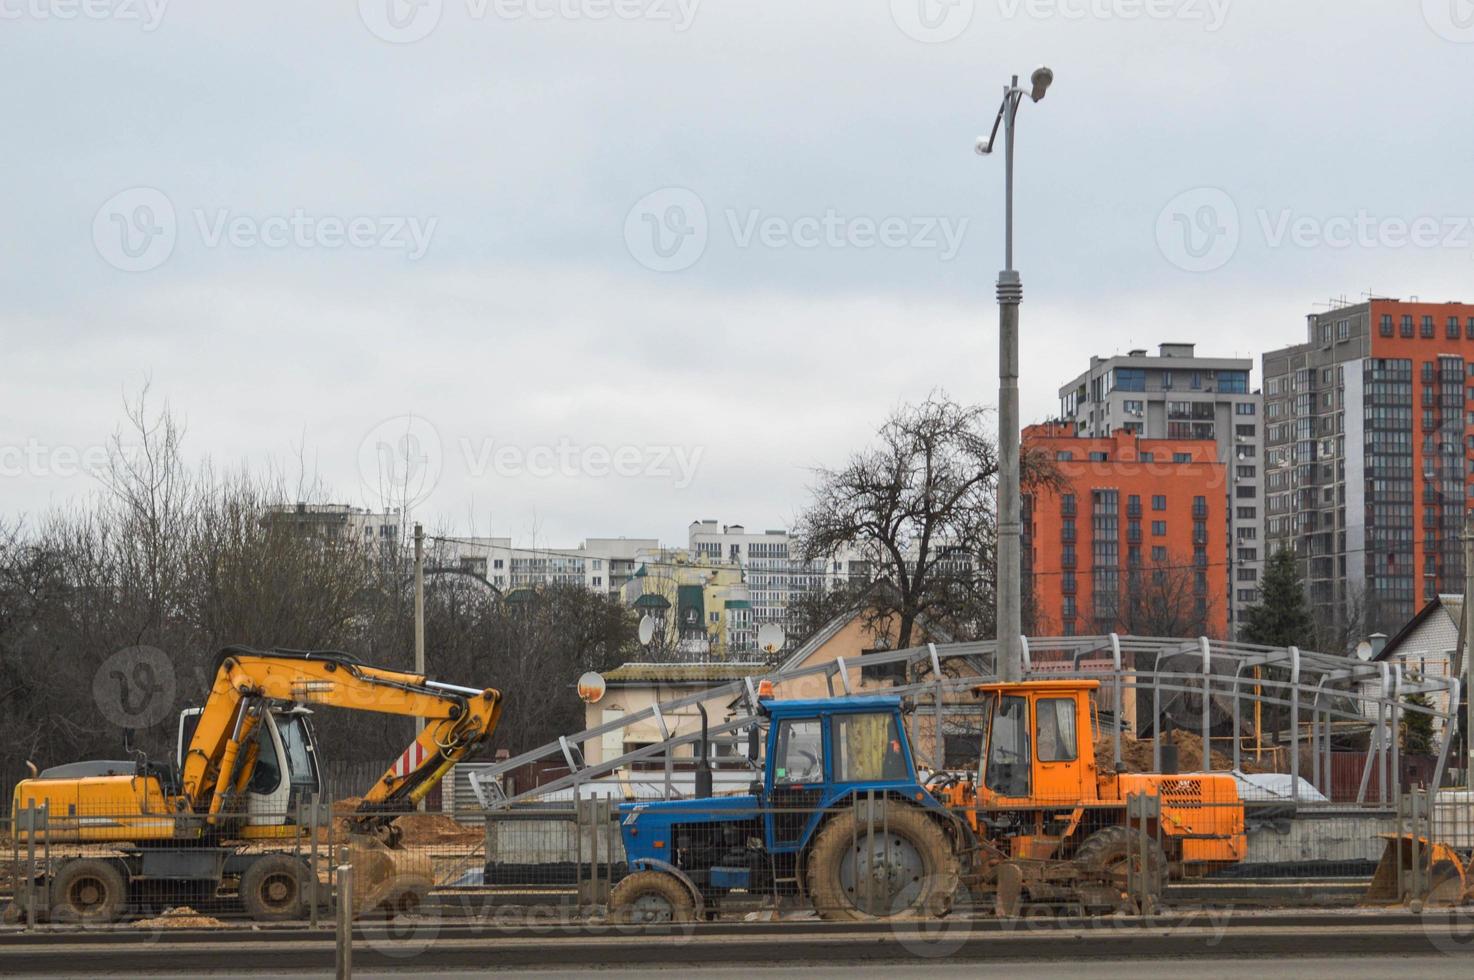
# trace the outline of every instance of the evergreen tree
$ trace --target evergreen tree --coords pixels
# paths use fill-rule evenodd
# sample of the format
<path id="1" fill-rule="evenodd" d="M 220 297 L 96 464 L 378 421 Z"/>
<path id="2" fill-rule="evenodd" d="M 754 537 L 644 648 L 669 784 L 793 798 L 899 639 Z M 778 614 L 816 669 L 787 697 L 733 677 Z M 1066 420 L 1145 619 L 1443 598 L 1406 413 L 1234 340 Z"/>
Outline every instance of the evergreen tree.
<path id="1" fill-rule="evenodd" d="M 1246 642 L 1279 647 L 1296 646 L 1307 647 L 1312 644 L 1315 630 L 1314 622 L 1306 603 L 1304 591 L 1293 553 L 1288 550 L 1281 550 L 1269 559 L 1261 585 L 1263 601 L 1245 610 L 1245 623 L 1241 631 L 1241 639 Z"/>

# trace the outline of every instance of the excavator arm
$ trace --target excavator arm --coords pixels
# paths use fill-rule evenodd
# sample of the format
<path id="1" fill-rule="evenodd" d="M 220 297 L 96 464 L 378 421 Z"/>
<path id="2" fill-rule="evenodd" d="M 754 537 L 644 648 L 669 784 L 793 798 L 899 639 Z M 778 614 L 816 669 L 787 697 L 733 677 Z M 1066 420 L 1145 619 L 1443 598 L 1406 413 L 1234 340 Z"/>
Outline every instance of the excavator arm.
<path id="1" fill-rule="evenodd" d="M 459 687 L 432 681 L 421 675 L 367 666 L 346 654 L 333 652 L 261 651 L 243 647 L 228 647 L 218 657 L 215 680 L 184 757 L 181 773 L 183 797 L 195 812 L 209 813 L 209 823 L 216 823 L 227 796 L 246 787 L 255 761 L 253 735 L 269 702 L 294 702 L 424 719 L 425 725 L 405 757 L 417 761 L 408 767 L 392 766 L 363 797 L 358 823 L 366 829 L 382 825 L 423 798 L 454 765 L 494 732 L 503 705 L 498 690 Z"/>

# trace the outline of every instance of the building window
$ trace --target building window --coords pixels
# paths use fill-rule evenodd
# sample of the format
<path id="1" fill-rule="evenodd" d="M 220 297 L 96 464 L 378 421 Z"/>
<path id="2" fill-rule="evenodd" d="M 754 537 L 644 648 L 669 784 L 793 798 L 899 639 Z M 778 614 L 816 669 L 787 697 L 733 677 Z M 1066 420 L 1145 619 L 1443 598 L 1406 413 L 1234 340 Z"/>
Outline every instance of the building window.
<path id="1" fill-rule="evenodd" d="M 1435 336 L 1435 325 L 1433 316 L 1429 315 L 1424 315 L 1421 320 L 1421 337 L 1424 339 L 1433 339 Z"/>
<path id="2" fill-rule="evenodd" d="M 1152 559 L 1154 563 L 1161 564 L 1166 562 L 1168 557 L 1167 547 L 1163 546 L 1152 546 Z"/>
<path id="3" fill-rule="evenodd" d="M 1124 414 L 1135 416 L 1142 416 L 1144 413 L 1144 402 L 1139 400 L 1125 400 L 1123 403 L 1123 410 Z"/>
<path id="4" fill-rule="evenodd" d="M 1461 338 L 1461 322 L 1459 316 L 1449 316 L 1446 331 L 1446 338 L 1452 340 L 1457 340 Z"/>
<path id="5" fill-rule="evenodd" d="M 1188 463 L 1192 462 L 1192 457 L 1190 453 L 1173 453 L 1173 463 Z"/>
<path id="6" fill-rule="evenodd" d="M 1244 438 L 1252 438 L 1256 436 L 1257 430 L 1256 426 L 1252 424 L 1241 424 L 1236 426 L 1236 436 Z"/>
<path id="7" fill-rule="evenodd" d="M 1474 340 L 1474 316 L 1467 319 L 1466 328 L 1466 340 Z"/>
<path id="8" fill-rule="evenodd" d="M 1257 410 L 1254 402 L 1241 402 L 1235 404 L 1235 414 L 1241 416 L 1255 416 Z"/>
<path id="9" fill-rule="evenodd" d="M 1073 461 L 1073 453 L 1070 451 L 1062 450 L 1056 452 L 1056 461 Z"/>
<path id="10" fill-rule="evenodd" d="M 1148 463 L 1154 462 L 1154 452 L 1143 452 L 1139 454 L 1139 459 L 1141 462 Z"/>
<path id="11" fill-rule="evenodd" d="M 1380 330 L 1381 336 L 1389 338 L 1393 336 L 1394 332 L 1394 326 L 1392 314 L 1381 314 Z"/>
<path id="12" fill-rule="evenodd" d="M 1167 510 L 1167 499 L 1165 495 L 1154 495 L 1152 498 L 1152 511 L 1163 512 Z"/>
<path id="13" fill-rule="evenodd" d="M 1245 548 L 1241 547 L 1237 549 L 1238 560 L 1243 561 L 1257 561 L 1257 548 Z"/>
<path id="14" fill-rule="evenodd" d="M 1104 452 L 1100 452 L 1096 451 L 1089 454 L 1089 458 L 1091 462 L 1104 462 L 1108 461 L 1108 454 Z"/>
<path id="15" fill-rule="evenodd" d="M 1255 465 L 1238 465 L 1236 468 L 1237 477 L 1243 479 L 1254 478 L 1257 474 Z"/>
<path id="16" fill-rule="evenodd" d="M 1412 338 L 1414 335 L 1414 323 L 1412 315 L 1402 315 L 1400 326 L 1400 334 L 1402 338 Z"/>
<path id="17" fill-rule="evenodd" d="M 1117 368 L 1114 372 L 1114 389 L 1123 391 L 1142 392 L 1146 390 L 1146 374 L 1145 369 L 1131 368 Z"/>
<path id="18" fill-rule="evenodd" d="M 1257 518 L 1257 507 L 1237 507 L 1237 518 L 1243 520 L 1252 520 Z"/>
<path id="19" fill-rule="evenodd" d="M 1349 321 L 1345 320 L 1340 320 L 1337 325 L 1337 337 L 1339 341 L 1345 341 L 1349 339 Z"/>
<path id="20" fill-rule="evenodd" d="M 1167 525 L 1165 521 L 1152 521 L 1152 534 L 1159 537 L 1167 535 Z"/>

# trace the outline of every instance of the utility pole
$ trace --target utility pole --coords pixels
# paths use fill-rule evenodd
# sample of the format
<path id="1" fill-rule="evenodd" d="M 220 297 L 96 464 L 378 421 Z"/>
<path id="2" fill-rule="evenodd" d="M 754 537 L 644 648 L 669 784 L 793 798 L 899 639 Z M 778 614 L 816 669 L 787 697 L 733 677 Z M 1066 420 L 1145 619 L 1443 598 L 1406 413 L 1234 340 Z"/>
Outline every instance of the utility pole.
<path id="1" fill-rule="evenodd" d="M 417 521 L 414 526 L 414 672 L 423 678 L 426 672 L 425 657 L 424 614 L 424 536 L 422 524 Z M 425 723 L 424 717 L 416 717 L 415 730 L 417 739 L 423 732 Z M 426 808 L 423 797 L 417 804 L 417 810 L 424 812 Z"/>
<path id="2" fill-rule="evenodd" d="M 995 671 L 1005 683 L 1023 678 L 1021 595 L 1022 591 L 1019 393 L 1019 308 L 1022 298 L 1021 279 L 1013 263 L 1013 233 L 1015 122 L 1018 109 L 1026 93 L 1036 103 L 1042 100 L 1053 80 L 1052 70 L 1042 66 L 1031 75 L 1031 92 L 1020 89 L 1018 75 L 1005 88 L 1003 99 L 990 136 L 977 142 L 977 151 L 984 156 L 992 153 L 1000 125 L 1005 129 L 1005 269 L 999 275 L 997 286 L 1000 320 L 999 347 L 999 468 L 997 570 L 996 575 L 996 642 Z"/>
<path id="3" fill-rule="evenodd" d="M 1462 648 L 1459 652 L 1462 658 L 1463 692 L 1467 702 L 1467 714 L 1463 721 L 1465 757 L 1463 764 L 1466 789 L 1474 790 L 1474 698 L 1471 694 L 1470 684 L 1474 684 L 1474 658 L 1471 654 L 1471 638 L 1474 634 L 1474 512 L 1466 515 L 1466 524 L 1463 537 L 1465 580 L 1463 602 Z M 1451 715 L 1457 717 L 1458 705 L 1454 705 Z"/>

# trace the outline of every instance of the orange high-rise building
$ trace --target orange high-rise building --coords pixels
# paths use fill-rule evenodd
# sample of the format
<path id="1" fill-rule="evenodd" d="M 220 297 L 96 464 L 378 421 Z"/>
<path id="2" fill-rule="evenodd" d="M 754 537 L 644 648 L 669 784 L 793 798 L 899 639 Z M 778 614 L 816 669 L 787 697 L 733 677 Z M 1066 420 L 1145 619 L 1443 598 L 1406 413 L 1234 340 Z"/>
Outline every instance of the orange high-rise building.
<path id="1" fill-rule="evenodd" d="M 1024 499 L 1024 576 L 1033 634 L 1071 636 L 1113 632 L 1142 635 L 1225 637 L 1227 626 L 1228 572 L 1227 467 L 1219 461 L 1217 444 L 1213 440 L 1142 439 L 1123 429 L 1106 438 L 1075 437 L 1072 425 L 1051 424 L 1027 427 L 1022 436 L 1026 450 L 1044 452 L 1054 461 L 1063 483 L 1062 489 L 1027 492 Z"/>

